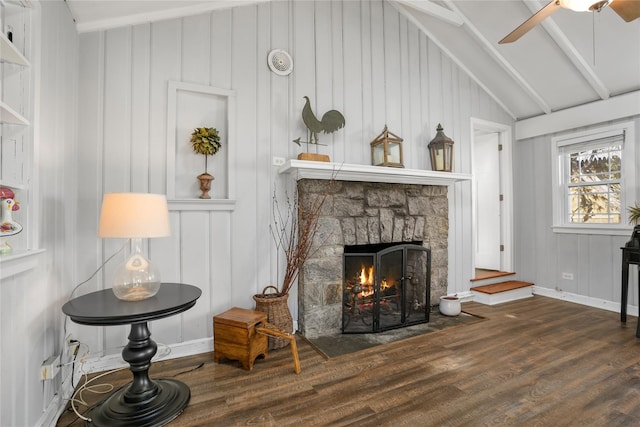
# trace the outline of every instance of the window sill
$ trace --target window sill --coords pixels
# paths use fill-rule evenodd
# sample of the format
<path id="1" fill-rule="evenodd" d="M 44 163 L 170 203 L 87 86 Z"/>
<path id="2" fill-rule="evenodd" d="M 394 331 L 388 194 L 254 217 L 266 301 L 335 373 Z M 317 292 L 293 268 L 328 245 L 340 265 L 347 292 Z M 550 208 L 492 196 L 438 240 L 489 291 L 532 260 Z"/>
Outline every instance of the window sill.
<path id="1" fill-rule="evenodd" d="M 629 226 L 606 227 L 593 225 L 585 226 L 573 225 L 575 226 L 553 226 L 552 229 L 554 233 L 565 234 L 576 234 L 599 235 L 624 236 L 630 236 L 633 228 Z"/>
<path id="2" fill-rule="evenodd" d="M 30 250 L 18 251 L 8 254 L 0 255 L 0 280 L 2 280 L 23 273 L 36 267 L 38 263 L 37 259 L 37 255 L 44 253 L 44 249 L 40 249 L 36 250 Z"/>

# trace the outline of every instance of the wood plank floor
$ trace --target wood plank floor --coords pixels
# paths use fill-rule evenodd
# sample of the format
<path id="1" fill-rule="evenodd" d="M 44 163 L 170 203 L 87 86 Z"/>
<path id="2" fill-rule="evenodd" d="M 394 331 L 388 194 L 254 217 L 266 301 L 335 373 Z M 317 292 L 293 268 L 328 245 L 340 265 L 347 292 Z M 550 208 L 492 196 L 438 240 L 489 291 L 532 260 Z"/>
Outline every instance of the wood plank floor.
<path id="1" fill-rule="evenodd" d="M 154 363 L 151 377 L 177 377 L 191 388 L 192 396 L 188 407 L 170 426 L 543 426 L 640 426 L 640 339 L 635 337 L 636 317 L 630 317 L 626 325 L 620 323 L 619 314 L 539 296 L 526 299 L 492 306 L 464 302 L 463 310 L 485 317 L 485 321 L 412 338 L 326 361 L 299 336 L 298 341 L 302 372 L 294 375 L 289 348 L 272 351 L 267 359 L 257 361 L 253 371 L 243 371 L 237 362 L 214 363 L 211 353 Z M 131 374 L 125 370 L 100 379 L 118 386 L 130 380 Z M 72 412 L 64 412 L 57 426 L 83 426 Z M 179 374 L 201 364 L 205 366 L 192 372 Z M 87 400 L 97 401 L 101 398 L 86 394 Z"/>

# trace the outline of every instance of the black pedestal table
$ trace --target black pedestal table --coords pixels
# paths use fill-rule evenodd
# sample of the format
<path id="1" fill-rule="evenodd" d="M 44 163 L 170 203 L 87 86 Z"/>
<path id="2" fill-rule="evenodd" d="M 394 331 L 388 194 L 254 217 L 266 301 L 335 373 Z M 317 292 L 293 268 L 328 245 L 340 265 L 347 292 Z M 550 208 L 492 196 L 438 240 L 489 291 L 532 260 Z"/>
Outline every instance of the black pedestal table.
<path id="1" fill-rule="evenodd" d="M 163 283 L 155 296 L 141 301 L 125 301 L 117 299 L 111 289 L 107 289 L 87 294 L 73 299 L 63 305 L 62 310 L 73 321 L 80 324 L 96 326 L 131 325 L 128 344 L 122 351 L 122 358 L 129 363 L 133 378 L 131 382 L 110 395 L 88 414 L 93 426 L 160 426 L 166 424 L 178 416 L 188 404 L 190 397 L 190 390 L 186 384 L 173 379 L 150 379 L 148 375 L 152 357 L 157 353 L 157 345 L 150 337 L 148 322 L 181 313 L 194 306 L 201 293 L 201 289 L 190 285 L 174 283 Z"/>

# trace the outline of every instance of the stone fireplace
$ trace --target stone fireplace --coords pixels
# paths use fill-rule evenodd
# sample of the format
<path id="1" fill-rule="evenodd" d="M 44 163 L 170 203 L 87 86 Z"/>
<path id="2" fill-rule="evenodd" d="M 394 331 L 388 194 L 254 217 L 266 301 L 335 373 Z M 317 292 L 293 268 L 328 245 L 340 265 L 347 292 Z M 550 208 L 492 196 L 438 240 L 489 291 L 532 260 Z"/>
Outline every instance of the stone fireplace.
<path id="1" fill-rule="evenodd" d="M 328 192 L 328 197 L 323 206 L 319 223 L 320 227 L 314 239 L 315 251 L 302 267 L 298 281 L 298 328 L 302 334 L 310 338 L 341 333 L 343 316 L 344 257 L 345 247 L 357 245 L 380 245 L 394 242 L 417 244 L 429 250 L 430 255 L 429 306 L 438 304 L 439 298 L 447 293 L 448 257 L 448 185 L 431 185 L 389 182 L 372 182 L 336 180 L 329 187 L 327 179 L 312 179 L 302 178 L 297 181 L 299 203 L 304 206 L 316 197 Z"/>

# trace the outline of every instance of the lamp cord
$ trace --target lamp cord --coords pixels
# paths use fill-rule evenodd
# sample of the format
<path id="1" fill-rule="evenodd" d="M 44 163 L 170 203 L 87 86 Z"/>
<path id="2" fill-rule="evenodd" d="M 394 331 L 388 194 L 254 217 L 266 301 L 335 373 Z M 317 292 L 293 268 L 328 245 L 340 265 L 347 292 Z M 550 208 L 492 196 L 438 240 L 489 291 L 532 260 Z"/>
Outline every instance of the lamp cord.
<path id="1" fill-rule="evenodd" d="M 130 239 L 127 239 L 120 248 L 105 260 L 87 279 L 81 282 L 75 286 L 69 295 L 67 302 L 73 298 L 73 294 L 76 292 L 79 287 L 85 284 L 95 277 L 98 273 L 103 267 L 124 249 L 130 241 Z M 67 337 L 67 325 L 68 317 L 69 316 L 65 315 L 63 326 L 63 341 L 60 352 L 60 359 L 61 361 L 63 356 Z M 75 362 L 75 354 L 74 357 L 74 362 L 72 365 L 72 380 L 71 387 L 73 387 L 73 371 L 75 368 L 74 364 Z"/>
<path id="2" fill-rule="evenodd" d="M 69 299 L 70 300 L 72 299 L 73 295 L 78 288 L 88 282 L 95 277 L 100 270 L 113 258 L 123 250 L 127 245 L 131 239 L 127 239 L 121 247 L 101 264 L 88 278 L 74 287 L 70 294 Z"/>
<path id="3" fill-rule="evenodd" d="M 85 284 L 95 277 L 100 270 L 113 258 L 123 250 L 131 239 L 127 239 L 119 249 L 108 258 L 85 280 L 76 285 L 71 292 L 67 300 L 67 302 L 71 300 L 74 294 L 79 287 Z M 68 316 L 65 315 L 65 319 L 63 327 L 63 339 L 66 340 L 67 322 Z M 64 342 L 62 347 L 64 348 Z M 60 354 L 62 355 L 63 350 Z"/>

